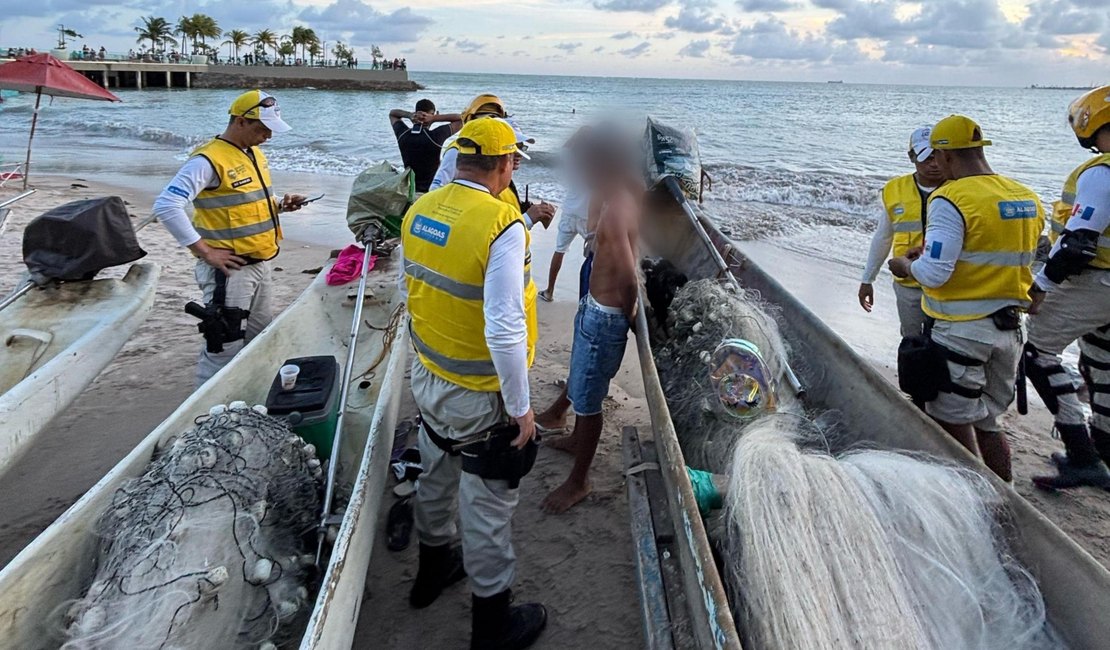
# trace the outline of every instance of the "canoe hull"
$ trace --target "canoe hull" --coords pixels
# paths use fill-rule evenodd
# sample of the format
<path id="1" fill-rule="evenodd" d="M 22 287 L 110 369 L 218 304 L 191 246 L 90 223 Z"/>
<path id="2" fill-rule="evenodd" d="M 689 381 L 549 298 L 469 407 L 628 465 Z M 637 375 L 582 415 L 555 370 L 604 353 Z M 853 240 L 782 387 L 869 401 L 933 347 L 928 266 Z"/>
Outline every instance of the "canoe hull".
<path id="1" fill-rule="evenodd" d="M 64 284 L 31 291 L 0 313 L 0 391 L 7 390 L 0 395 L 0 476 L 12 467 L 30 448 L 35 437 L 56 415 L 72 403 L 110 362 L 145 319 L 153 304 L 160 268 L 150 262 L 132 265 L 123 279 L 106 279 Z"/>
<path id="2" fill-rule="evenodd" d="M 827 326 L 755 263 L 745 258 L 708 219 L 702 218 L 703 226 L 741 284 L 781 310 L 777 322 L 791 349 L 791 361 L 806 388 L 809 407 L 837 409 L 846 431 L 858 433 L 858 442 L 886 448 L 926 453 L 960 463 L 988 477 L 1006 500 L 1014 519 L 1013 551 L 1040 584 L 1050 622 L 1073 649 L 1103 648 L 1110 635 L 1110 619 L 1103 614 L 1110 609 L 1110 573 L 1008 485 L 999 480 L 982 463 L 920 411 Z M 683 212 L 672 201 L 655 201 L 643 227 L 648 252 L 668 259 L 692 280 L 717 276 L 717 267 Z M 673 429 L 654 367 L 646 363 L 644 373 L 653 426 L 676 519 L 685 523 L 691 549 L 702 548 L 705 533 L 692 498 L 677 440 L 672 441 Z M 703 635 L 701 647 L 739 647 L 739 636 L 728 610 L 721 581 L 712 562 L 688 560 L 686 574 L 694 576 L 687 594 L 691 602 L 703 602 L 703 620 L 712 621 L 711 634 Z"/>

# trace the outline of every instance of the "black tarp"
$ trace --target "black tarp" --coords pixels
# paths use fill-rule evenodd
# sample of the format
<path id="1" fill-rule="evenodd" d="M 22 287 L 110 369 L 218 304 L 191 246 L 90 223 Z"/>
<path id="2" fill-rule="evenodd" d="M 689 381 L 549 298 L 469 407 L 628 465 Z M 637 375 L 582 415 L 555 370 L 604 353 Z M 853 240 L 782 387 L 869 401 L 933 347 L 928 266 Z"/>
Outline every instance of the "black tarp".
<path id="1" fill-rule="evenodd" d="M 99 271 L 109 267 L 129 263 L 144 257 L 146 253 L 138 244 L 132 224 L 123 200 L 116 196 L 70 202 L 52 209 L 31 221 L 25 229 L 23 239 L 23 256 L 32 281 L 40 285 L 52 280 L 75 281 L 92 279 Z"/>
<path id="2" fill-rule="evenodd" d="M 702 171 L 696 134 L 693 130 L 675 127 L 661 123 L 649 117 L 647 122 L 646 143 L 648 150 L 647 172 L 649 184 L 654 187 L 670 175 L 674 177 L 687 198 L 700 202 L 702 191 Z"/>

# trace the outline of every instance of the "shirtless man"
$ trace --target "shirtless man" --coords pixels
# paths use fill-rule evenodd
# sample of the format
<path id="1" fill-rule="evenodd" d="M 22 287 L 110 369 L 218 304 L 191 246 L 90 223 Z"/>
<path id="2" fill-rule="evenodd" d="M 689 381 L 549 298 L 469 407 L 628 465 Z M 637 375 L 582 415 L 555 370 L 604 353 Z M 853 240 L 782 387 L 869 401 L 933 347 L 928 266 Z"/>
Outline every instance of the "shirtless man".
<path id="1" fill-rule="evenodd" d="M 619 147 L 606 147 L 606 152 L 594 157 L 594 177 L 596 181 L 590 201 L 590 222 L 596 222 L 594 245 L 594 263 L 589 282 L 589 292 L 580 302 L 575 321 L 569 380 L 565 394 L 548 409 L 549 414 L 561 410 L 564 417 L 567 405 L 573 406 L 576 417 L 572 434 L 548 443 L 551 447 L 571 452 L 575 458 L 572 470 L 566 481 L 547 496 L 540 506 L 548 513 L 562 513 L 590 494 L 588 472 L 597 448 L 603 425 L 602 403 L 624 356 L 629 330 L 638 306 L 639 276 L 638 225 L 642 208 L 643 186 L 629 156 L 616 153 Z"/>

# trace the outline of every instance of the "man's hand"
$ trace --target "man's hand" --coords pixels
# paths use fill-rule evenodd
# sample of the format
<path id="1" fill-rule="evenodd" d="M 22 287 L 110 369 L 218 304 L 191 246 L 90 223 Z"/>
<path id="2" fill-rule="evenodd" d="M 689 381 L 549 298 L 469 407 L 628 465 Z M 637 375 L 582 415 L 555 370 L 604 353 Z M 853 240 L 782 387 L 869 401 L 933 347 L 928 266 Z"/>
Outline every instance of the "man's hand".
<path id="1" fill-rule="evenodd" d="M 892 258 L 888 262 L 888 267 L 890 271 L 895 277 L 902 278 L 906 278 L 911 276 L 910 269 L 913 259 L 908 254 L 904 256 Z"/>
<path id="2" fill-rule="evenodd" d="M 543 224 L 544 228 L 548 228 L 556 212 L 556 205 L 542 201 L 533 205 L 528 209 L 527 213 L 533 224 L 538 223 Z"/>
<path id="3" fill-rule="evenodd" d="M 1028 292 L 1031 302 L 1030 306 L 1027 309 L 1027 313 L 1031 314 L 1035 314 L 1039 313 L 1042 304 L 1047 294 L 1035 282 L 1030 288 Z"/>
<path id="4" fill-rule="evenodd" d="M 193 254 L 198 257 L 211 266 L 227 274 L 228 274 L 246 265 L 246 260 L 234 254 L 234 252 L 228 249 L 216 248 L 209 246 L 202 241 L 199 241 L 189 247 Z"/>
<path id="5" fill-rule="evenodd" d="M 874 301 L 874 291 L 872 283 L 861 283 L 858 292 L 858 298 L 860 306 L 865 310 L 863 311 L 871 313 Z"/>
<path id="6" fill-rule="evenodd" d="M 530 407 L 528 411 L 521 417 L 513 418 L 520 428 L 520 433 L 517 438 L 512 441 L 512 446 L 518 449 L 522 449 L 535 434 L 535 417 L 534 410 Z"/>
<path id="7" fill-rule="evenodd" d="M 307 196 L 298 194 L 285 194 L 281 202 L 281 212 L 290 212 L 300 210 L 307 198 Z"/>

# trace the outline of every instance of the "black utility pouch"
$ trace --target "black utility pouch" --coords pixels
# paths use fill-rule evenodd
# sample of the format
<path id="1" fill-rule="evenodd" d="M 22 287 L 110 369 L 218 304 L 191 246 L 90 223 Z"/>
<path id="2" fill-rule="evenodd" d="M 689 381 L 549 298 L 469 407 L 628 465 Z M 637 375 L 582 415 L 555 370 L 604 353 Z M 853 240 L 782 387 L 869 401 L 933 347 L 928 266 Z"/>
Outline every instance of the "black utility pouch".
<path id="1" fill-rule="evenodd" d="M 996 328 L 1002 331 L 1010 331 L 1020 329 L 1021 317 L 1020 313 L 1016 307 L 1010 306 L 999 310 L 991 314 L 991 318 Z"/>
<path id="2" fill-rule="evenodd" d="M 462 470 L 485 479 L 507 481 L 509 489 L 515 489 L 519 486 L 520 480 L 530 472 L 534 465 L 538 450 L 538 433 L 521 449 L 514 448 L 511 443 L 520 433 L 518 424 L 506 424 L 496 426 L 489 431 L 490 437 L 483 442 L 466 445 L 460 449 L 462 458 Z"/>
<path id="3" fill-rule="evenodd" d="M 911 396 L 915 401 L 926 402 L 935 400 L 942 389 L 948 386 L 951 378 L 944 350 L 932 340 L 930 334 L 923 334 L 903 338 L 899 346 L 897 363 L 899 384 L 900 389 Z"/>

